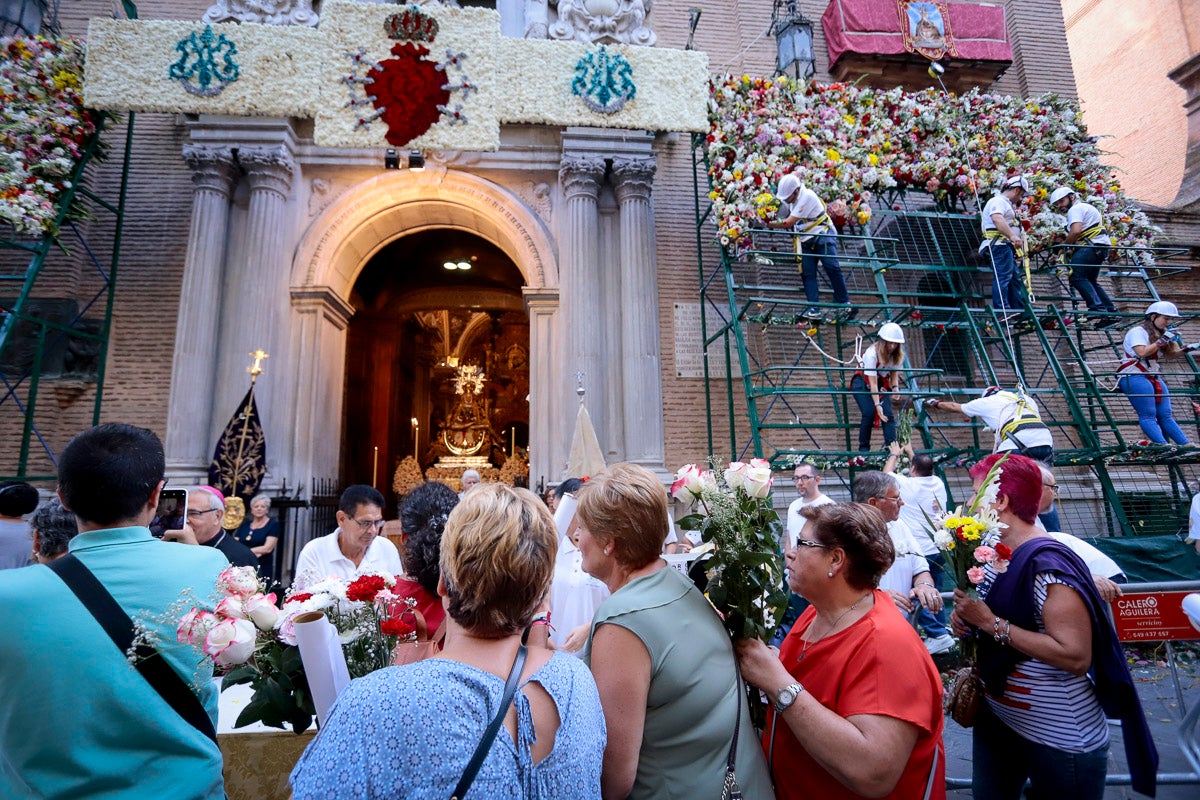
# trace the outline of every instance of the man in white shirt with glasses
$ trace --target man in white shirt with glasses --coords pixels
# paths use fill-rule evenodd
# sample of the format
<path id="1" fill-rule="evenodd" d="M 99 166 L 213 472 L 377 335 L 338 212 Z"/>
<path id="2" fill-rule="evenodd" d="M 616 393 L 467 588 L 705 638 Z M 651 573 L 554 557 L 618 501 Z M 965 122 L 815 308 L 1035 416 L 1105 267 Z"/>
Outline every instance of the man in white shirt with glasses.
<path id="1" fill-rule="evenodd" d="M 297 559 L 295 586 L 300 588 L 329 576 L 350 580 L 361 573 L 384 572 L 394 575 L 404 574 L 397 547 L 390 541 L 379 535 L 385 523 L 383 516 L 384 497 L 372 486 L 354 485 L 347 488 L 341 495 L 336 516 L 338 528 L 332 533 L 314 540 L 305 545 Z"/>

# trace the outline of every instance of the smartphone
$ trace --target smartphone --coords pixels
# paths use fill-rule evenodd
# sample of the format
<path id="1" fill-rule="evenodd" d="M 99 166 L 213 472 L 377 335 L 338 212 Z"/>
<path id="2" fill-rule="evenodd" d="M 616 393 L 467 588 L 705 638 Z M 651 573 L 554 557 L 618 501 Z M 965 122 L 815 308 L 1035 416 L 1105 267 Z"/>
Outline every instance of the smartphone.
<path id="1" fill-rule="evenodd" d="M 167 531 L 182 531 L 186 520 L 188 493 L 186 489 L 173 489 L 165 488 L 161 491 L 154 517 L 149 525 L 152 535 L 157 538 L 162 538 Z"/>

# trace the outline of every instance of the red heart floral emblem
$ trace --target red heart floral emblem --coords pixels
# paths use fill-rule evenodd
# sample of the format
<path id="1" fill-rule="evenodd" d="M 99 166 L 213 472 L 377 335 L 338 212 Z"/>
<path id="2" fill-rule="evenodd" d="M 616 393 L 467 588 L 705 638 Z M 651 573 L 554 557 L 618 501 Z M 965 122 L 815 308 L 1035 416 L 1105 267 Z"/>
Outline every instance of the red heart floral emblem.
<path id="1" fill-rule="evenodd" d="M 381 62 L 378 68 L 369 71 L 366 76 L 374 81 L 370 88 L 375 108 L 381 111 L 381 118 L 387 127 L 386 141 L 400 148 L 425 133 L 441 116 L 438 106 L 448 104 L 451 95 L 449 89 L 441 88 L 447 83 L 445 74 L 437 69 L 437 63 L 424 59 L 429 53 L 425 47 L 409 42 L 401 42 L 392 47 L 391 52 L 394 57 Z"/>

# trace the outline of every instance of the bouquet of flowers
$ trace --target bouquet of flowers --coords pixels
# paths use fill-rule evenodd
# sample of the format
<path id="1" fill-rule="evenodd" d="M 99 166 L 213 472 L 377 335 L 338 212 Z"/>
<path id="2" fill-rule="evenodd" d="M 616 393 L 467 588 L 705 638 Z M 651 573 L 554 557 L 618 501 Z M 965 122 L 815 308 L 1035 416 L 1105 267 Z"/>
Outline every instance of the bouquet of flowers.
<path id="1" fill-rule="evenodd" d="M 991 468 L 969 503 L 929 521 L 931 526 L 929 534 L 943 555 L 958 588 L 973 597 L 977 596 L 976 587 L 985 580 L 984 565 L 989 564 L 998 572 L 1004 573 L 1012 554 L 1008 546 L 995 540 L 1005 525 L 999 521 L 991 506 L 998 495 L 1002 466 L 1007 459 L 1002 457 Z M 974 641 L 965 637 L 960 643 L 964 657 L 974 657 Z"/>
<path id="2" fill-rule="evenodd" d="M 294 621 L 298 614 L 321 610 L 338 631 L 351 679 L 390 665 L 392 651 L 399 640 L 415 637 L 415 630 L 400 617 L 409 604 L 389 591 L 395 584 L 395 577 L 385 573 L 365 573 L 348 582 L 329 576 L 307 587 L 305 591 L 290 594 L 279 608 L 274 593 L 268 594 L 253 567 L 230 567 L 219 575 L 216 586 L 218 600 L 211 608 L 206 605 L 193 606 L 179 617 L 176 641 L 199 648 L 213 663 L 216 671 L 224 674 L 221 688 L 249 682 L 253 689 L 252 700 L 237 717 L 236 728 L 258 721 L 276 728 L 288 723 L 299 734 L 310 726 L 315 711 L 295 635 Z"/>
<path id="3" fill-rule="evenodd" d="M 704 563 L 708 580 L 707 593 L 709 600 L 723 617 L 725 628 L 733 639 L 748 638 L 768 640 L 787 602 L 787 596 L 783 590 L 783 567 L 778 548 L 783 534 L 783 526 L 771 503 L 770 494 L 773 481 L 769 462 L 754 458 L 749 463 L 733 462 L 723 471 L 703 470 L 693 463 L 681 468 L 671 489 L 671 495 L 699 505 L 703 511 L 687 515 L 678 521 L 680 529 L 700 532 L 702 540 L 713 545 L 713 550 Z"/>

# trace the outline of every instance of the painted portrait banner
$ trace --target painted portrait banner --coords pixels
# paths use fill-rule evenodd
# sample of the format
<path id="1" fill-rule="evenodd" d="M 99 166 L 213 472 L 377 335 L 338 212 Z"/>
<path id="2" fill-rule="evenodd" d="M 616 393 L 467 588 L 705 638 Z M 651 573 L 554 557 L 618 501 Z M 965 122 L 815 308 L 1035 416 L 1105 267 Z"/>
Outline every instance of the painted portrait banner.
<path id="1" fill-rule="evenodd" d="M 898 0 L 898 9 L 905 51 L 914 52 L 936 61 L 948 56 L 952 58 L 959 57 L 951 29 L 947 3 L 939 0 Z"/>
<path id="2" fill-rule="evenodd" d="M 628 45 L 593 46 L 576 42 L 509 38 L 500 35 L 499 14 L 491 9 L 333 2 L 324 4 L 318 27 L 158 20 L 91 20 L 83 96 L 89 107 L 104 110 L 313 118 L 315 144 L 333 147 L 498 150 L 500 124 L 520 123 L 699 132 L 707 130 L 708 58 L 701 52 Z"/>

